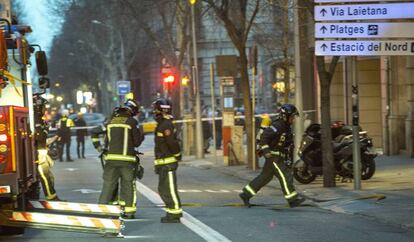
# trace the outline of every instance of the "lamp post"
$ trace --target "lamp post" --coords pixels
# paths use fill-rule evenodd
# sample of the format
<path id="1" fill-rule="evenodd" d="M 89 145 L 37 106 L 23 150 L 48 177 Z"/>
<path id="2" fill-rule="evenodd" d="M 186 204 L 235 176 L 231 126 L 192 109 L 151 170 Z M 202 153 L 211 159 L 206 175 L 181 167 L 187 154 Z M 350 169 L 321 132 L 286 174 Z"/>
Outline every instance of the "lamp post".
<path id="1" fill-rule="evenodd" d="M 199 87 L 198 72 L 198 66 L 197 45 L 196 41 L 195 20 L 195 5 L 198 0 L 190 0 L 191 8 L 192 31 L 193 58 L 193 64 L 192 68 L 193 74 L 194 86 L 196 105 L 195 109 L 196 113 L 196 158 L 200 159 L 204 157 L 203 140 L 201 114 L 201 107 Z"/>

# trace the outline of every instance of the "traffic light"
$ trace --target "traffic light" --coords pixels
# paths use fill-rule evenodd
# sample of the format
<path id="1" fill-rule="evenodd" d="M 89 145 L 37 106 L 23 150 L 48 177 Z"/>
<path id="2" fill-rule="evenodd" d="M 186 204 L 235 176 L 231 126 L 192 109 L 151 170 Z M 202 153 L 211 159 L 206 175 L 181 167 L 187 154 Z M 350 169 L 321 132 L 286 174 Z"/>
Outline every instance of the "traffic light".
<path id="1" fill-rule="evenodd" d="M 182 86 L 188 86 L 188 84 L 190 80 L 188 76 L 184 76 L 183 78 L 182 76 L 181 82 Z"/>
<path id="2" fill-rule="evenodd" d="M 175 76 L 173 74 L 169 73 L 167 75 L 166 73 L 163 77 L 163 82 L 166 84 L 170 84 L 174 83 L 175 79 Z"/>

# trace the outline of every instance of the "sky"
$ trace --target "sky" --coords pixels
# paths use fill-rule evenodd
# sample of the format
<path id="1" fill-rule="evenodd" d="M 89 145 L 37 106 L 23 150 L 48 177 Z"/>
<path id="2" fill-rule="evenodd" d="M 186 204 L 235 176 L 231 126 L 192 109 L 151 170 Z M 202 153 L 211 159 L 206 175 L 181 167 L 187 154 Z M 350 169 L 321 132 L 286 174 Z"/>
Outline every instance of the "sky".
<path id="1" fill-rule="evenodd" d="M 33 31 L 27 36 L 30 43 L 35 44 L 39 44 L 42 48 L 48 52 L 50 49 L 52 41 L 55 35 L 59 33 L 63 19 L 59 18 L 58 16 L 54 16 L 53 12 L 49 8 L 48 2 L 51 1 L 43 0 L 13 0 L 17 2 L 16 6 L 17 6 L 14 10 L 19 17 L 20 24 L 30 25 Z"/>

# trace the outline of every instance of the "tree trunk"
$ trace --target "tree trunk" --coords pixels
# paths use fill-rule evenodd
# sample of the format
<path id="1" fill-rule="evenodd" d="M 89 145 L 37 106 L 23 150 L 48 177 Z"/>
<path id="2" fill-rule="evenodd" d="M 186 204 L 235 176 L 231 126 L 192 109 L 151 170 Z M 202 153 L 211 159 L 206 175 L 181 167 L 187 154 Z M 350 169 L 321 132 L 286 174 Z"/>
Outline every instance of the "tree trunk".
<path id="1" fill-rule="evenodd" d="M 325 62 L 325 58 L 322 56 L 318 56 L 317 58 L 318 74 L 319 72 L 321 95 L 321 129 L 322 151 L 323 173 L 323 181 L 324 187 L 336 187 L 335 178 L 336 174 L 333 156 L 332 138 L 332 134 L 330 124 L 331 124 L 330 101 L 330 85 L 333 74 L 326 71 Z M 333 68 L 332 72 L 335 70 Z"/>
<path id="2" fill-rule="evenodd" d="M 252 103 L 250 89 L 248 73 L 248 68 L 247 70 L 248 65 L 247 61 L 246 50 L 244 46 L 238 49 L 240 56 L 241 80 L 241 84 L 243 97 L 243 101 L 245 109 L 245 122 L 247 138 L 247 162 L 249 168 L 253 168 L 253 155 L 252 148 L 253 144 L 252 129 L 252 118 L 253 120 Z"/>

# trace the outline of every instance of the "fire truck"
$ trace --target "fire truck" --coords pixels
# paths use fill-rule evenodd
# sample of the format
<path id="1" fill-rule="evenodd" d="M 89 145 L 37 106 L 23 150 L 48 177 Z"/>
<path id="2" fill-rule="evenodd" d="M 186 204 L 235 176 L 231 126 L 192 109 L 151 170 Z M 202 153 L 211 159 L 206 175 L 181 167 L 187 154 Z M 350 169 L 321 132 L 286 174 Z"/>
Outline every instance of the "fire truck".
<path id="1" fill-rule="evenodd" d="M 0 0 L 0 148 L 0 235 L 22 234 L 26 228 L 89 232 L 115 236 L 122 236 L 120 232 L 123 226 L 120 216 L 123 210 L 117 206 L 96 204 L 76 203 L 57 201 L 39 201 L 40 188 L 36 162 L 37 152 L 34 142 L 35 112 L 33 101 L 33 95 L 42 95 L 49 86 L 49 80 L 46 76 L 48 72 L 45 51 L 34 51 L 40 46 L 29 43 L 26 37 L 32 31 L 30 26 L 20 25 L 12 21 L 10 11 L 10 1 Z M 37 69 L 39 93 L 33 93 L 32 87 L 30 56 L 34 55 Z"/>

